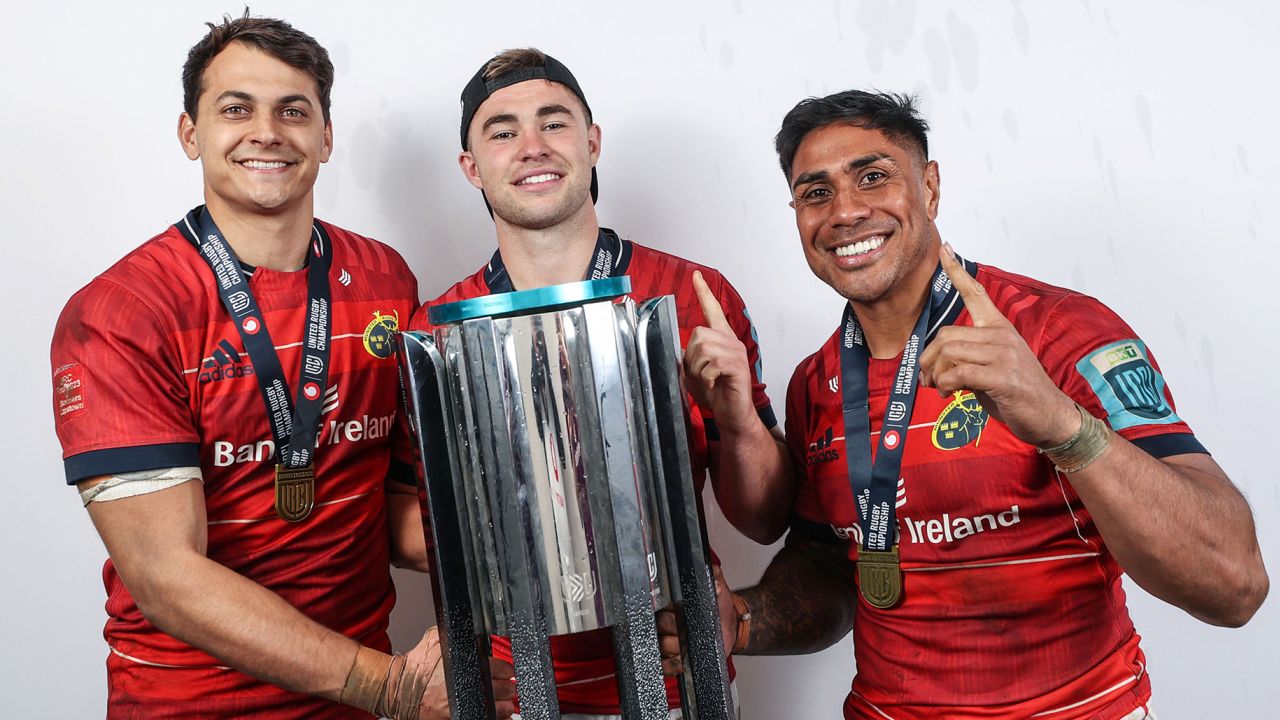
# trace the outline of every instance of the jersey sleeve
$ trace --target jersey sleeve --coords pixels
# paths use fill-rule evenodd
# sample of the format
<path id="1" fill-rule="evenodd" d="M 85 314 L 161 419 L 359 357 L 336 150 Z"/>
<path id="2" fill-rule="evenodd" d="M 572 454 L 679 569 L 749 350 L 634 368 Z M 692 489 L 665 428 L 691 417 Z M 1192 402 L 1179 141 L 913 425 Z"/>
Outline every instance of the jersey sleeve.
<path id="1" fill-rule="evenodd" d="M 100 278 L 75 295 L 64 309 L 55 328 L 51 354 L 55 425 L 62 447 L 67 484 L 72 484 L 95 476 L 161 468 L 201 465 L 185 374 L 170 339 L 170 331 L 155 312 L 128 289 Z"/>
<path id="2" fill-rule="evenodd" d="M 829 521 L 829 512 L 824 507 L 816 480 L 807 470 L 809 423 L 811 404 L 809 394 L 809 368 L 815 357 L 810 356 L 797 367 L 788 385 L 785 410 L 785 436 L 791 460 L 795 468 L 799 483 L 789 528 L 792 535 L 801 539 L 814 542 L 833 543 L 843 541 L 833 531 L 833 526 Z"/>
<path id="3" fill-rule="evenodd" d="M 1049 375 L 1064 392 L 1097 417 L 1105 418 L 1112 430 L 1155 457 L 1207 452 L 1177 413 L 1172 394 L 1155 359 L 1145 344 L 1121 318 L 1100 302 L 1087 296 L 1072 295 L 1060 302 L 1049 315 L 1039 342 L 1039 356 Z"/>
<path id="4" fill-rule="evenodd" d="M 744 301 L 734 287 L 723 276 L 719 275 L 719 285 L 714 291 L 724 311 L 727 320 L 738 338 L 746 348 L 748 363 L 752 373 L 753 387 L 752 391 L 753 403 L 766 427 L 771 429 L 777 425 L 777 420 L 769 399 L 763 379 L 763 368 L 761 351 L 759 346 L 758 335 Z"/>

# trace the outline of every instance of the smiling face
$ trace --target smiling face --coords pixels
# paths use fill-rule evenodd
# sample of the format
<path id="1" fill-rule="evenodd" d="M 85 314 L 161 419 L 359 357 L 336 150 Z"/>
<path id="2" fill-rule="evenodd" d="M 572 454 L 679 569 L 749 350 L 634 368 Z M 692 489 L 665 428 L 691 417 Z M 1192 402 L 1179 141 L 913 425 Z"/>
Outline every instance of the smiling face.
<path id="1" fill-rule="evenodd" d="M 792 163 L 791 188 L 796 220 L 806 258 L 813 272 L 841 295 L 857 303 L 872 304 L 898 296 L 916 295 L 932 275 L 940 241 L 934 222 L 937 214 L 939 182 L 937 163 L 925 160 L 920 150 L 911 144 L 897 142 L 881 132 L 845 123 L 833 123 L 809 132 L 801 142 Z"/>
<path id="2" fill-rule="evenodd" d="M 211 61 L 204 72 L 196 120 L 184 112 L 179 121 L 179 138 L 188 157 L 202 161 L 206 203 L 213 212 L 237 214 L 276 214 L 293 210 L 311 212 L 313 188 L 320 164 L 328 161 L 332 147 L 331 125 L 324 120 L 316 82 L 311 76 L 265 53 L 240 42 L 232 42 Z"/>
<path id="3" fill-rule="evenodd" d="M 491 94 L 475 113 L 468 133 L 468 150 L 459 155 L 459 163 L 468 181 L 485 193 L 497 219 L 517 227 L 541 231 L 593 210 L 590 193 L 592 170 L 600 154 L 600 128 L 588 121 L 584 107 L 571 90 L 559 83 L 538 79 L 513 84 Z"/>

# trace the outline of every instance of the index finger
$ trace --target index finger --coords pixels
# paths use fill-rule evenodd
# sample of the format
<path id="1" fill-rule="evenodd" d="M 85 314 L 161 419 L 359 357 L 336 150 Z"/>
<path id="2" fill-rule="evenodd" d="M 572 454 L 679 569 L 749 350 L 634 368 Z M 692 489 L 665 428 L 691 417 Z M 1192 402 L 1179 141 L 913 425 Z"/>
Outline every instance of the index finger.
<path id="1" fill-rule="evenodd" d="M 995 305 L 983 286 L 974 277 L 970 275 L 957 258 L 949 243 L 943 243 L 940 254 L 940 262 L 943 269 L 947 274 L 962 299 L 975 327 L 1005 324 L 1007 320 Z"/>
<path id="2" fill-rule="evenodd" d="M 695 270 L 692 277 L 692 283 L 708 327 L 719 330 L 730 328 L 718 299 L 713 294 L 699 271 Z"/>

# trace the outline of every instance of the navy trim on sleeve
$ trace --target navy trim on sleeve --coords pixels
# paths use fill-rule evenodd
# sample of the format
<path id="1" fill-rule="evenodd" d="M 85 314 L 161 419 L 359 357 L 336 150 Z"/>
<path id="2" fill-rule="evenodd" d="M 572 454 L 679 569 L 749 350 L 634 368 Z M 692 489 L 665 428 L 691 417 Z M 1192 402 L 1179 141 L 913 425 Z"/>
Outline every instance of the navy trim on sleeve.
<path id="1" fill-rule="evenodd" d="M 836 544 L 847 545 L 849 541 L 848 537 L 842 538 L 838 535 L 831 525 L 812 521 L 793 514 L 790 523 L 790 533 L 798 539 L 827 544 Z"/>
<path id="2" fill-rule="evenodd" d="M 1192 433 L 1166 433 L 1140 438 L 1130 442 L 1155 458 L 1162 458 L 1182 454 L 1210 454 Z"/>
<path id="3" fill-rule="evenodd" d="M 393 458 L 389 464 L 385 480 L 402 485 L 416 488 L 418 484 L 417 474 L 413 465 L 398 461 Z"/>
<path id="4" fill-rule="evenodd" d="M 199 446 L 195 443 L 172 443 L 164 444 L 105 449 L 80 453 L 64 459 L 64 467 L 68 486 L 83 480 L 98 476 L 164 468 L 200 466 Z"/>
<path id="5" fill-rule="evenodd" d="M 776 416 L 770 404 L 757 409 L 758 414 L 765 427 L 770 430 L 777 426 Z M 710 442 L 718 442 L 720 439 L 718 428 L 715 423 L 714 418 L 704 418 L 704 431 L 706 439 Z"/>

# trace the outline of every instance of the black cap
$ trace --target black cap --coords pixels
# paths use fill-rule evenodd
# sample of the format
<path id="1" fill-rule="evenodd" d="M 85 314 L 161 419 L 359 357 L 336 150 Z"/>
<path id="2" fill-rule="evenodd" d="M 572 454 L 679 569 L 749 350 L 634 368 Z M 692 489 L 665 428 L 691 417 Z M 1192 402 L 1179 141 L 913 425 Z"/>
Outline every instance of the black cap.
<path id="1" fill-rule="evenodd" d="M 580 87 L 573 75 L 566 66 L 552 57 L 544 54 L 545 66 L 518 68 L 487 81 L 483 78 L 490 61 L 486 61 L 465 86 L 461 96 L 462 117 L 460 131 L 462 150 L 468 150 L 467 138 L 470 125 L 477 111 L 484 101 L 496 91 L 518 83 L 536 79 L 541 79 L 559 83 L 571 90 L 583 104 L 589 119 L 591 115 L 591 110 Z M 591 196 L 594 203 L 598 196 L 598 182 L 595 168 L 592 168 Z"/>

